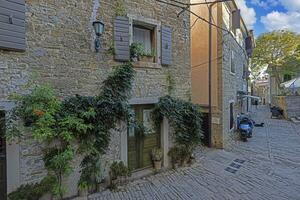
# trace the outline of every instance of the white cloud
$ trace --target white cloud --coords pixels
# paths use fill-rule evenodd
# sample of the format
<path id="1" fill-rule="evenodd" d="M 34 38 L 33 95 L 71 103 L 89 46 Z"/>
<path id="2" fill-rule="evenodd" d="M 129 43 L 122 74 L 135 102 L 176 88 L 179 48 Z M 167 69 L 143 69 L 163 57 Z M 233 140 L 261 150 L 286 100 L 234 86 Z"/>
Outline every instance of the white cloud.
<path id="1" fill-rule="evenodd" d="M 300 0 L 280 0 L 281 4 L 289 11 L 299 11 L 300 13 Z"/>
<path id="2" fill-rule="evenodd" d="M 300 0 L 273 0 L 275 3 L 275 1 L 279 1 L 283 7 L 288 11 L 286 12 L 273 11 L 264 16 L 261 17 L 261 21 L 264 25 L 265 27 L 268 31 L 284 29 L 289 30 L 300 33 Z M 264 1 L 260 0 L 251 0 L 253 4 L 260 5 L 258 4 Z M 266 0 L 269 1 L 273 1 L 271 0 Z"/>
<path id="3" fill-rule="evenodd" d="M 268 31 L 279 30 L 285 29 L 300 33 L 300 12 L 295 12 L 293 11 L 285 13 L 276 11 L 273 11 L 265 16 L 261 17 L 261 21 L 264 25 Z"/>
<path id="4" fill-rule="evenodd" d="M 278 0 L 251 0 L 251 2 L 252 4 L 263 8 L 266 9 L 266 10 L 276 6 L 279 4 Z"/>
<path id="5" fill-rule="evenodd" d="M 241 14 L 246 24 L 247 28 L 252 29 L 253 29 L 253 27 L 256 22 L 256 13 L 254 9 L 249 7 L 246 5 L 246 1 L 244 0 L 236 0 L 236 2 L 238 6 L 241 10 Z"/>

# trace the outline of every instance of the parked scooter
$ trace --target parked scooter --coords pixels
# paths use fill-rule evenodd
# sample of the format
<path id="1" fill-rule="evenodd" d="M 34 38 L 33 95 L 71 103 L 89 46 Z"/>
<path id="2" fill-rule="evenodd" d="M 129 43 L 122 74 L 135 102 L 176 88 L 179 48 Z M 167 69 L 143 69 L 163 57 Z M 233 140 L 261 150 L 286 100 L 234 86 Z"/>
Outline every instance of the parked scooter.
<path id="1" fill-rule="evenodd" d="M 240 134 L 241 140 L 245 142 L 250 138 L 252 137 L 252 134 L 254 126 L 254 122 L 249 116 L 242 114 L 243 115 L 239 115 L 237 121 L 237 126 Z"/>

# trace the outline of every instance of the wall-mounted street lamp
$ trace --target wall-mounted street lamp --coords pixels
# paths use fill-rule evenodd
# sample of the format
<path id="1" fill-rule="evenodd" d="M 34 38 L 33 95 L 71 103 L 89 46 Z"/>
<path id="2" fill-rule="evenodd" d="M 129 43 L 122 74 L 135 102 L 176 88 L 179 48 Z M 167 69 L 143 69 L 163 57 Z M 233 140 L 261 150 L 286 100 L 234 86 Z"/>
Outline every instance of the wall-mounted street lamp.
<path id="1" fill-rule="evenodd" d="M 95 51 L 98 52 L 99 52 L 101 47 L 100 40 L 100 36 L 103 34 L 104 30 L 104 23 L 103 23 L 100 21 L 95 21 L 94 20 L 93 25 L 95 32 L 96 36 L 95 43 Z"/>

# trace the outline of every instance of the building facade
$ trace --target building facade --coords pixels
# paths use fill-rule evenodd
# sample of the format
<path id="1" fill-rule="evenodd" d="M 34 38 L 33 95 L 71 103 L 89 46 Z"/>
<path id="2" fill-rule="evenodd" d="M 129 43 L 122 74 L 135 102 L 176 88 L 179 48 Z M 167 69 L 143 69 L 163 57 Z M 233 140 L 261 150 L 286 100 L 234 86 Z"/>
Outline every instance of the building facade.
<path id="1" fill-rule="evenodd" d="M 187 100 L 190 99 L 191 88 L 189 15 L 185 13 L 177 18 L 177 9 L 171 6 L 159 4 L 154 0 L 122 0 L 118 1 L 102 0 L 88 0 L 84 1 L 72 0 L 13 0 L 15 1 L 5 0 L 0 3 L 0 109 L 1 117 L 5 119 L 5 114 L 14 107 L 14 103 L 9 100 L 9 96 L 14 93 L 23 94 L 30 92 L 26 85 L 33 81 L 38 84 L 48 84 L 53 87 L 57 95 L 62 98 L 77 94 L 88 96 L 98 94 L 102 83 L 111 71 L 113 67 L 129 60 L 129 45 L 137 42 L 142 43 L 145 49 L 153 52 L 151 60 L 132 63 L 136 72 L 133 87 L 131 103 L 133 108 L 146 124 L 149 119 L 149 112 L 160 97 L 167 95 L 169 86 L 170 78 L 172 79 L 172 96 Z M 0 190 L 2 195 L 13 191 L 22 184 L 36 182 L 46 175 L 41 152 L 43 145 L 29 139 L 23 139 L 20 143 L 6 144 L 2 139 L 0 145 L 0 169 L 2 174 L 0 182 Z M 127 130 L 125 123 L 120 122 L 118 131 L 113 131 L 111 143 L 106 156 L 108 161 L 121 160 L 135 169 L 145 168 L 149 167 L 149 157 L 144 159 L 142 154 L 129 146 L 131 139 L 135 139 L 135 134 Z M 164 166 L 168 165 L 167 153 L 171 142 L 168 123 L 164 119 L 160 133 L 156 133 L 158 139 L 153 146 L 161 146 L 164 151 Z M 65 183 L 69 188 L 67 196 L 77 195 L 77 183 L 79 176 L 79 167 L 74 160 L 76 167 L 73 175 L 66 178 Z M 92 23 L 97 20 L 101 20 L 104 24 L 104 31 L 100 38 L 100 47 L 99 52 L 95 52 L 95 34 Z M 138 164 L 134 163 L 137 156 L 146 162 Z M 1 124 L 1 133 L 5 133 L 5 126 Z"/>
<path id="2" fill-rule="evenodd" d="M 250 38 L 252 46 L 252 32 L 249 32 L 242 19 L 240 21 L 240 28 L 233 30 L 232 17 L 232 12 L 239 10 L 234 2 L 214 4 L 212 8 L 212 23 L 218 27 L 212 26 L 212 74 L 211 83 L 212 87 L 211 91 L 212 95 L 212 132 L 206 134 L 211 146 L 222 148 L 234 137 L 234 133 L 237 115 L 241 113 L 247 112 L 247 99 L 243 96 L 248 94 L 248 86 L 247 82 L 248 74 L 249 54 L 247 52 L 246 43 Z M 192 98 L 193 102 L 203 105 L 206 109 L 204 110 L 208 113 L 209 99 L 208 58 L 209 46 L 208 39 L 209 27 L 208 23 L 198 20 L 196 16 L 192 14 L 191 19 L 192 28 L 191 31 L 191 52 L 192 74 Z M 209 6 L 204 4 L 191 7 L 192 11 L 209 21 Z M 191 3 L 199 3 L 205 1 L 195 0 Z"/>

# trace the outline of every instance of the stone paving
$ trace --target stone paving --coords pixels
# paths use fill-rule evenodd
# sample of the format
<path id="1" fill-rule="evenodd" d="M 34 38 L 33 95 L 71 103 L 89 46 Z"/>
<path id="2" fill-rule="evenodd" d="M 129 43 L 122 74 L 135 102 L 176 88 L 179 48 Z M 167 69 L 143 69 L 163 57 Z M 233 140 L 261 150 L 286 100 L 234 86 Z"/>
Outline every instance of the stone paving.
<path id="1" fill-rule="evenodd" d="M 112 192 L 108 190 L 98 194 L 90 195 L 88 199 L 93 200 L 111 199 L 115 200 L 120 199 L 158 200 L 189 199 L 220 200 L 224 199 L 237 200 L 259 200 L 263 199 L 270 200 L 300 200 L 300 126 L 287 121 L 275 119 L 270 119 L 269 110 L 265 107 L 261 107 L 253 116 L 256 121 L 265 123 L 265 127 L 255 128 L 253 137 L 246 143 L 236 141 L 229 150 L 202 149 L 197 152 L 197 163 L 191 167 L 187 168 L 183 168 L 176 171 L 172 170 L 133 182 L 120 191 L 116 192 Z"/>

